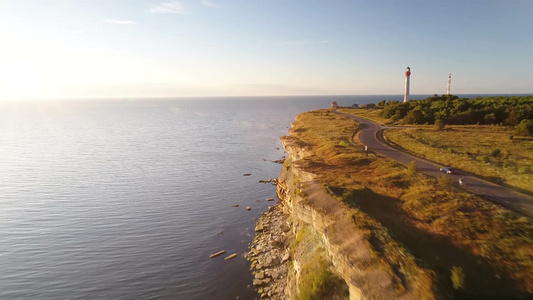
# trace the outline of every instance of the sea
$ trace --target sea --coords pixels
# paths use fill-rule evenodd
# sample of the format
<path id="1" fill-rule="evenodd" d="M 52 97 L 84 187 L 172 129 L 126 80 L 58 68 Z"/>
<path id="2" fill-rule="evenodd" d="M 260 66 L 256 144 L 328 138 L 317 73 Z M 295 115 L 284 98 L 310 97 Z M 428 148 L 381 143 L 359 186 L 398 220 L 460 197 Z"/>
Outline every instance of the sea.
<path id="1" fill-rule="evenodd" d="M 305 111 L 329 107 L 333 100 L 342 105 L 376 103 L 382 100 L 402 100 L 402 95 L 366 96 L 304 96 L 270 97 L 91 99 L 78 100 L 0 101 L 0 299 L 255 299 L 257 295 L 253 288 L 250 264 L 244 257 L 253 238 L 255 221 L 275 203 L 265 199 L 276 198 L 276 186 L 257 182 L 278 176 L 281 165 L 271 161 L 282 159 L 285 154 L 278 137 L 285 135 L 296 115 Z M 210 259 L 210 254 L 222 250 L 227 252 L 221 256 Z M 233 253 L 239 254 L 228 261 L 223 257 Z M 430 95 L 413 95 L 416 100 Z"/>

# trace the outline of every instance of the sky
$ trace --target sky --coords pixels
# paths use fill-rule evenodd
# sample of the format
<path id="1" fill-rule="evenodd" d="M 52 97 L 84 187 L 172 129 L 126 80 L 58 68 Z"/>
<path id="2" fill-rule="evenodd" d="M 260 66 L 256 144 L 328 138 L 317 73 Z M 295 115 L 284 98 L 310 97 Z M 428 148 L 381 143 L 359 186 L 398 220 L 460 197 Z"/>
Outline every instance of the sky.
<path id="1" fill-rule="evenodd" d="M 404 0 L 346 1 L 340 0 L 202 0 L 178 1 L 142 0 L 0 0 L 0 99 L 21 99 L 135 97 L 269 96 L 278 95 L 381 95 L 404 94 L 405 67 L 411 67 L 411 94 L 445 94 L 448 73 L 452 73 L 452 94 L 533 93 L 533 0 L 466 0 L 454 1 Z"/>

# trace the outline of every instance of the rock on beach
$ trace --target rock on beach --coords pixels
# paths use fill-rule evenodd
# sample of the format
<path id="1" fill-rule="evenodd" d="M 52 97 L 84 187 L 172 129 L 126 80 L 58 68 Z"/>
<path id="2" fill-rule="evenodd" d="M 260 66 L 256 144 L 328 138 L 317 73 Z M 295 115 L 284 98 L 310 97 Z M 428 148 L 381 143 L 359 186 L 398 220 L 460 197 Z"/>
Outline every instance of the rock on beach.
<path id="1" fill-rule="evenodd" d="M 253 286 L 258 289 L 258 296 L 270 299 L 285 299 L 284 291 L 287 284 L 286 280 L 288 269 L 286 260 L 289 258 L 289 241 L 292 237 L 292 233 L 284 231 L 286 222 L 288 216 L 282 212 L 278 205 L 270 207 L 268 211 L 263 213 L 255 226 L 256 234 L 247 257 L 252 263 L 252 269 L 254 273 L 254 277 Z"/>

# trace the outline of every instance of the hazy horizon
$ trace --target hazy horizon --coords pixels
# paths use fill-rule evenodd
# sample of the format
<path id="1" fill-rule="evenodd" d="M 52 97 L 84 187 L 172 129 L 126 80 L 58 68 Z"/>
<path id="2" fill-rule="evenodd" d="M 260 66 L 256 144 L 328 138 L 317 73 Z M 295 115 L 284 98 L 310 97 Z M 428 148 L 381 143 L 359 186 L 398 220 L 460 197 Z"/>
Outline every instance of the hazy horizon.
<path id="1" fill-rule="evenodd" d="M 5 0 L 0 5 L 0 37 L 4 41 L 0 53 L 0 99 L 36 99 L 186 97 L 306 96 L 353 95 L 397 95 L 403 93 L 405 67 L 411 66 L 411 94 L 445 94 L 448 73 L 452 73 L 452 94 L 533 94 L 533 60 L 529 57 L 533 49 L 533 38 L 527 29 L 533 27 L 533 3 L 528 1 L 451 1 L 445 3 L 381 1 L 377 2 L 269 1 L 240 2 L 207 0 L 183 1 L 103 1 L 61 0 L 46 2 Z"/>

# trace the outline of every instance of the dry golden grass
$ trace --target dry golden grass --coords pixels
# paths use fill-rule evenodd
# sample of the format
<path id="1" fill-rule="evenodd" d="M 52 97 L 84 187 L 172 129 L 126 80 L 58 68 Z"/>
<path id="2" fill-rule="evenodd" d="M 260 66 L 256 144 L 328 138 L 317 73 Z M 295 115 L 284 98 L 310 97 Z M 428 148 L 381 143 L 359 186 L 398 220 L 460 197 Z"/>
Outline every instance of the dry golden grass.
<path id="1" fill-rule="evenodd" d="M 489 180 L 499 183 L 504 183 L 510 186 L 525 190 L 533 193 L 533 139 L 511 138 L 513 130 L 502 126 L 449 126 L 443 131 L 437 131 L 431 126 L 421 126 L 414 129 L 390 129 L 385 132 L 386 139 L 406 150 L 433 161 L 452 166 L 483 177 Z"/>
<path id="2" fill-rule="evenodd" d="M 318 175 L 318 179 L 338 198 L 350 205 L 355 225 L 365 232 L 376 253 L 388 264 L 391 274 L 411 282 L 416 278 L 418 292 L 422 294 L 434 288 L 443 294 L 453 294 L 457 297 L 503 297 L 508 299 L 533 293 L 533 226 L 530 220 L 431 178 L 412 172 L 392 160 L 364 153 L 358 141 L 349 141 L 358 125 L 354 120 L 322 110 L 300 114 L 291 131 L 291 139 L 299 141 L 312 155 L 306 158 L 302 165 L 307 171 Z M 515 157 L 518 161 L 531 159 L 527 151 L 498 146 L 502 152 L 510 153 L 508 159 Z M 464 269 L 464 283 L 461 290 L 454 290 L 451 277 L 452 270 Z M 516 145 L 530 145 L 528 141 L 510 141 Z M 479 144 L 493 145 L 486 140 L 479 138 Z M 436 282 L 436 286 L 431 287 L 431 282 Z M 442 139 L 449 138 L 443 134 Z"/>
<path id="3" fill-rule="evenodd" d="M 381 111 L 381 109 L 355 109 L 349 108 L 351 109 L 340 109 L 337 111 L 344 113 L 357 116 L 363 117 L 374 121 L 378 123 L 383 125 L 386 124 L 390 124 L 391 122 L 389 119 L 383 118 L 378 115 Z"/>

